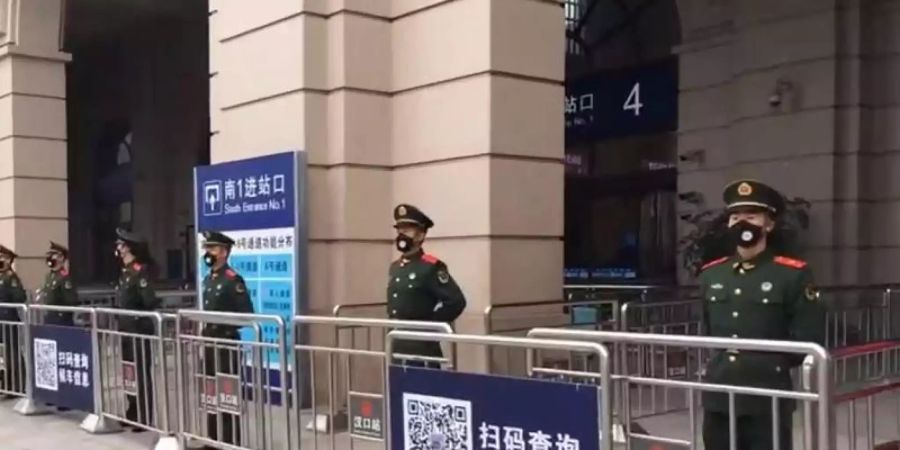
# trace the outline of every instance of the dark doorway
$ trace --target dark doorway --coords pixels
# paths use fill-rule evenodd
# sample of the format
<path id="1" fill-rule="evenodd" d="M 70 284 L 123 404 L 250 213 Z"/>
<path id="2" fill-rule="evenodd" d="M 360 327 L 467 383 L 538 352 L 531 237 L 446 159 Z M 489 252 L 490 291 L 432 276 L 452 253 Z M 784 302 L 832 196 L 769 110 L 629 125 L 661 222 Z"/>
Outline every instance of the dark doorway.
<path id="1" fill-rule="evenodd" d="M 114 231 L 118 226 L 132 229 L 149 238 L 159 277 L 178 283 L 192 276 L 173 254 L 187 252 L 181 233 L 193 222 L 191 167 L 209 160 L 208 117 L 208 1 L 158 0 L 71 0 L 66 3 L 62 49 L 73 56 L 67 70 L 67 90 L 70 242 L 72 254 L 72 273 L 81 285 L 105 284 L 116 279 L 118 270 L 113 254 Z"/>

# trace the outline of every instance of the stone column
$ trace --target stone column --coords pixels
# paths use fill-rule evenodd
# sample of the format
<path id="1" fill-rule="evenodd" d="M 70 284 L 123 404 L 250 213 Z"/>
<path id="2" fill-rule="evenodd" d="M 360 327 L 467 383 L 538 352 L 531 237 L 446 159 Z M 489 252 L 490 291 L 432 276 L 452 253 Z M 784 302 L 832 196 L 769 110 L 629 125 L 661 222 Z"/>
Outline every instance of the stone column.
<path id="1" fill-rule="evenodd" d="M 484 333 L 484 312 L 487 305 L 561 299 L 563 258 L 563 138 L 564 20 L 558 2 L 529 0 L 468 0 L 430 3 L 396 0 L 392 30 L 393 66 L 392 202 L 409 202 L 427 211 L 437 224 L 430 234 L 429 250 L 445 261 L 468 297 L 468 308 L 458 322 L 458 332 Z M 462 351 L 464 368 L 482 367 L 485 360 L 480 348 Z"/>
<path id="2" fill-rule="evenodd" d="M 559 2 L 545 0 L 363 1 L 273 2 L 264 6 L 235 0 L 211 1 L 210 34 L 212 161 L 217 162 L 301 148 L 309 155 L 310 253 L 310 313 L 327 315 L 335 304 L 384 301 L 387 267 L 396 255 L 392 247 L 392 206 L 402 201 L 417 204 L 438 223 L 431 234 L 427 249 L 446 262 L 469 298 L 469 307 L 459 322 L 459 331 L 482 332 L 484 308 L 491 304 L 561 298 L 562 275 L 563 167 L 562 81 L 564 77 L 564 23 Z M 466 364 L 481 365 L 484 359 L 476 356 Z"/>
<path id="3" fill-rule="evenodd" d="M 31 290 L 37 287 L 46 269 L 43 260 L 50 239 L 65 244 L 68 240 L 68 223 L 65 64 L 70 57 L 59 49 L 60 12 L 61 2 L 57 0 L 34 2 L 19 0 L 0 0 L 0 242 L 16 251 L 20 256 L 17 267 L 26 287 Z"/>

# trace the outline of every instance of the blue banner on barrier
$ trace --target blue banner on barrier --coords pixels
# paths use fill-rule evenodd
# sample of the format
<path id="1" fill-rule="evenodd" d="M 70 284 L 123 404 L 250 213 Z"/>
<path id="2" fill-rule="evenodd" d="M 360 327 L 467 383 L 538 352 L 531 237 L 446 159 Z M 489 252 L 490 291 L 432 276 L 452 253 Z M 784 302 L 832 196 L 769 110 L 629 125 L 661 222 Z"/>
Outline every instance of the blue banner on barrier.
<path id="1" fill-rule="evenodd" d="M 538 380 L 491 376 L 392 366 L 389 373 L 392 450 L 446 449 L 485 450 L 599 450 L 600 433 L 599 424 L 599 394 L 597 386 L 569 384 Z"/>
<path id="2" fill-rule="evenodd" d="M 30 327 L 32 336 L 34 396 L 37 401 L 91 413 L 94 409 L 92 337 L 90 329 L 47 325 L 35 325 Z"/>

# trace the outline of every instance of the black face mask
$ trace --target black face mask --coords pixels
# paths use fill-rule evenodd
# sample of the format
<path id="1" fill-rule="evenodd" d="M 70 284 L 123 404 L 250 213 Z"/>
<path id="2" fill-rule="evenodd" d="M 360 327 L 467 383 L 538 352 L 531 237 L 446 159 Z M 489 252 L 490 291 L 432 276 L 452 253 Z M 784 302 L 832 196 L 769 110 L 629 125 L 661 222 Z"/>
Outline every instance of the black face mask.
<path id="1" fill-rule="evenodd" d="M 395 245 L 398 251 L 402 253 L 407 253 L 416 245 L 413 239 L 403 234 L 399 234 L 395 239 Z"/>
<path id="2" fill-rule="evenodd" d="M 207 252 L 204 256 L 204 262 L 208 267 L 212 267 L 216 264 L 217 260 L 217 258 L 213 255 L 212 254 Z"/>
<path id="3" fill-rule="evenodd" d="M 0 260 L 0 271 L 5 271 L 9 269 L 11 265 L 8 261 L 2 260 Z"/>
<path id="4" fill-rule="evenodd" d="M 50 256 L 48 256 L 45 261 L 46 261 L 47 266 L 52 269 L 53 268 L 55 268 L 56 264 L 56 260 L 54 257 Z"/>
<path id="5" fill-rule="evenodd" d="M 752 247 L 758 243 L 763 237 L 763 229 L 759 226 L 743 220 L 729 228 L 729 232 L 731 239 L 735 245 L 746 248 Z"/>

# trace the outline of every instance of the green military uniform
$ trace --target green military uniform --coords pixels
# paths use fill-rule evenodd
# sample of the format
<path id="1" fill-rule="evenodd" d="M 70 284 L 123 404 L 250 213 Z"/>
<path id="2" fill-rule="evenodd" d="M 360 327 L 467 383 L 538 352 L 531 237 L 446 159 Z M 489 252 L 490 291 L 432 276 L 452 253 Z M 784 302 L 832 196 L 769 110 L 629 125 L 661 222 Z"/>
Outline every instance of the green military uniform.
<path id="1" fill-rule="evenodd" d="M 123 362 L 133 363 L 136 386 L 138 396 L 126 395 L 127 407 L 125 418 L 132 422 L 152 425 L 154 413 L 153 381 L 152 377 L 153 365 L 153 341 L 149 339 L 140 339 L 124 336 L 121 342 Z M 147 311 L 154 311 L 159 308 L 160 302 L 150 281 L 150 276 L 147 265 L 137 261 L 133 261 L 122 268 L 116 288 L 116 306 L 124 310 Z M 123 316 L 117 316 L 119 330 L 128 333 L 152 335 L 156 333 L 154 321 L 149 318 Z M 142 238 L 135 234 L 120 228 L 117 232 L 117 245 L 126 245 L 135 256 L 139 248 L 143 249 L 146 244 Z"/>
<path id="2" fill-rule="evenodd" d="M 825 312 L 814 286 L 811 272 L 806 262 L 777 255 L 768 249 L 747 261 L 737 255 L 716 260 L 705 265 L 700 275 L 700 283 L 706 331 L 709 336 L 754 339 L 809 341 L 820 343 L 824 340 Z M 802 362 L 802 356 L 765 352 L 726 350 L 714 351 L 706 368 L 705 381 L 712 383 L 789 390 L 793 389 L 789 370 Z M 769 397 L 740 395 L 735 397 L 735 412 L 738 423 L 738 450 L 772 448 L 772 403 Z M 783 204 L 780 194 L 767 186 L 749 180 L 730 185 L 725 192 L 726 201 L 732 211 L 742 208 L 765 208 L 774 216 L 781 211 Z M 727 394 L 706 392 L 703 397 L 705 414 L 704 435 L 707 450 L 728 449 L 729 405 Z M 790 450 L 792 402 L 783 401 L 780 407 L 779 433 L 782 450 Z"/>
<path id="3" fill-rule="evenodd" d="M 243 278 L 225 263 L 215 269 L 216 262 L 209 261 L 211 268 L 202 285 L 203 310 L 221 312 L 253 313 L 252 301 Z M 217 353 L 212 346 L 205 346 L 204 351 L 204 373 L 208 376 L 214 376 L 218 373 L 231 375 L 238 374 L 240 366 L 239 350 L 220 347 Z M 210 438 L 234 445 L 241 445 L 241 429 L 238 416 L 227 413 L 220 413 L 222 424 L 222 434 L 218 435 L 217 414 L 207 414 L 207 426 Z M 203 336 L 234 340 L 240 339 L 238 326 L 207 324 L 203 330 Z M 230 250 L 234 244 L 234 240 L 219 232 L 210 231 L 204 233 L 204 247 L 218 246 Z"/>
<path id="4" fill-rule="evenodd" d="M 39 304 L 59 306 L 79 306 L 77 292 L 69 272 L 63 265 L 51 270 L 46 276 L 43 284 L 38 291 L 35 301 Z M 45 318 L 45 324 L 69 326 L 73 325 L 73 314 L 66 312 L 47 312 Z M 68 250 L 65 246 L 52 242 L 47 255 L 48 266 L 52 264 L 51 258 L 58 256 L 68 260 Z"/>
<path id="5" fill-rule="evenodd" d="M 387 312 L 390 319 L 402 320 L 451 322 L 457 319 L 466 306 L 465 296 L 449 272 L 447 265 L 435 257 L 419 249 L 404 255 L 390 265 L 387 292 Z M 420 227 L 426 231 L 433 226 L 433 222 L 416 207 L 409 205 L 398 205 L 394 211 L 396 226 L 406 223 Z M 395 353 L 440 357 L 442 353 L 439 344 L 435 342 L 409 341 L 396 341 L 394 348 Z"/>
<path id="6" fill-rule="evenodd" d="M 116 288 L 117 308 L 140 311 L 156 311 L 160 306 L 160 301 L 157 297 L 154 289 L 151 284 L 147 266 L 138 262 L 134 262 L 122 268 Z M 119 330 L 127 332 L 145 334 L 154 334 L 156 330 L 151 319 L 145 318 L 119 317 Z"/>
<path id="7" fill-rule="evenodd" d="M 9 266 L 0 270 L 0 303 L 11 303 L 24 304 L 26 301 L 26 293 L 20 279 L 10 264 Z M 4 309 L 0 310 L 0 320 L 12 322 L 17 322 L 21 320 L 14 309 Z M 19 256 L 4 246 L 0 245 L 0 255 L 6 255 L 11 261 Z"/>
<path id="8" fill-rule="evenodd" d="M 3 378 L 3 385 L 0 389 L 10 392 L 19 393 L 24 393 L 24 361 L 20 346 L 20 336 L 18 327 L 4 325 L 0 334 L 0 338 L 2 338 L 6 357 Z M 7 303 L 24 304 L 26 300 L 26 293 L 18 276 L 11 266 L 17 256 L 14 252 L 4 246 L 0 245 L 0 256 L 5 256 L 10 262 L 6 267 L 0 268 L 0 303 Z M 1 308 L 0 313 L 0 320 L 7 322 L 20 322 L 21 318 L 17 310 L 10 308 Z"/>

